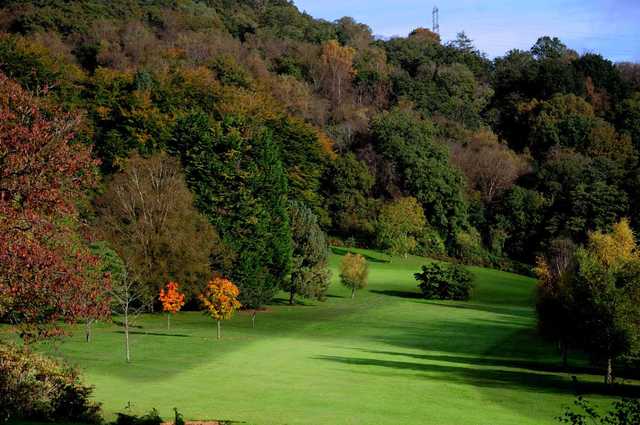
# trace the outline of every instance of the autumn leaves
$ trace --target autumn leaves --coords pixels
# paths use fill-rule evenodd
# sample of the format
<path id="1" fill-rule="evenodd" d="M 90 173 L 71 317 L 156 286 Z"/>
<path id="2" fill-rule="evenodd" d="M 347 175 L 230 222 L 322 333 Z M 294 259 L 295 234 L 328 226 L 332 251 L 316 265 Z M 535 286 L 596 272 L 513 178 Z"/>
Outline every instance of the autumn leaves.
<path id="1" fill-rule="evenodd" d="M 236 299 L 239 295 L 240 291 L 229 279 L 222 277 L 214 277 L 208 284 L 202 293 L 197 297 L 205 308 L 207 314 L 217 322 L 217 339 L 221 339 L 221 321 L 230 319 L 235 311 L 241 307 L 241 303 Z M 173 282 L 169 282 L 166 286 L 160 290 L 159 297 L 163 307 L 163 311 L 167 313 L 167 329 L 170 329 L 170 316 L 181 310 L 185 303 L 185 295 L 179 291 L 179 283 Z"/>

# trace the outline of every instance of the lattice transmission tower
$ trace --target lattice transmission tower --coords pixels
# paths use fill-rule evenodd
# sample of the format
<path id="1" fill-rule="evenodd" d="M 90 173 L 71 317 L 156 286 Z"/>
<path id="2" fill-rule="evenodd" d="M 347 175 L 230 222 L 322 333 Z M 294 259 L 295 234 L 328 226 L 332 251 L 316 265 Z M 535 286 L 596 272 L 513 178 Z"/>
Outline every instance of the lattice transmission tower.
<path id="1" fill-rule="evenodd" d="M 432 31 L 435 33 L 439 35 L 440 34 L 439 17 L 439 10 L 437 6 L 434 6 L 432 14 Z"/>

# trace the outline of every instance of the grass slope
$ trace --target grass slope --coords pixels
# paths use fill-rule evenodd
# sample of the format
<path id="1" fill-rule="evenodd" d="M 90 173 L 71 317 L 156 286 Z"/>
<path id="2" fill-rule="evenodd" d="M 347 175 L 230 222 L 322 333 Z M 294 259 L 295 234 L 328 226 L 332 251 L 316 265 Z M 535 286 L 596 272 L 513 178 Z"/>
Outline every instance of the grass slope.
<path id="1" fill-rule="evenodd" d="M 95 393 L 110 417 L 131 402 L 133 412 L 144 412 L 155 406 L 167 420 L 176 406 L 189 419 L 227 419 L 256 424 L 548 424 L 573 400 L 575 388 L 570 375 L 559 371 L 556 352 L 534 335 L 533 279 L 475 267 L 476 290 L 470 303 L 430 301 L 420 299 L 413 275 L 426 260 L 415 257 L 401 259 L 370 252 L 370 285 L 351 301 L 348 291 L 338 284 L 336 270 L 342 250 L 334 250 L 331 260 L 335 278 L 327 302 L 289 308 L 283 299 L 257 318 L 257 329 L 252 329 L 249 315 L 242 313 L 223 325 L 223 341 L 215 341 L 215 322 L 198 313 L 182 313 L 173 318 L 171 331 L 166 330 L 165 316 L 151 315 L 141 319 L 133 339 L 133 364 L 123 362 L 122 335 L 114 325 L 98 325 L 92 343 L 84 344 L 81 332 L 54 350 L 84 370 L 87 381 L 96 386 Z M 600 376 L 575 373 L 587 393 L 600 391 Z M 596 401 L 605 399 L 594 395 Z"/>

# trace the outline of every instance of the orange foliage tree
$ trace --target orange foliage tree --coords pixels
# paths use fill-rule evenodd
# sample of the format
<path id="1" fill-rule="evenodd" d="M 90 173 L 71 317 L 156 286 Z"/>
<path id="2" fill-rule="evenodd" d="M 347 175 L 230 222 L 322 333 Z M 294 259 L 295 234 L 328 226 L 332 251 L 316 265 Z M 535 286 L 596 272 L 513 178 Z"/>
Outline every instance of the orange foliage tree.
<path id="1" fill-rule="evenodd" d="M 162 303 L 163 307 L 163 311 L 167 313 L 167 329 L 170 329 L 170 318 L 171 314 L 175 314 L 184 306 L 185 302 L 185 298 L 184 294 L 180 292 L 178 283 L 174 282 L 168 282 L 166 286 L 166 291 L 163 287 L 160 291 L 159 298 Z"/>
<path id="2" fill-rule="evenodd" d="M 221 339 L 221 321 L 230 319 L 235 311 L 242 306 L 237 299 L 240 292 L 238 288 L 228 279 L 223 277 L 214 277 L 208 284 L 203 293 L 199 297 L 206 309 L 208 314 L 217 322 L 217 339 Z"/>

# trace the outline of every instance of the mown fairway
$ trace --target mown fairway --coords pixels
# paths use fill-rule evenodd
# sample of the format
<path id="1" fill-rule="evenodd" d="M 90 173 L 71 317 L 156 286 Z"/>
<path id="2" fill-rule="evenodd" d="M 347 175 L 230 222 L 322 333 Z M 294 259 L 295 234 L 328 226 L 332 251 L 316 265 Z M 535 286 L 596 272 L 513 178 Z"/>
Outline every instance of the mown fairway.
<path id="1" fill-rule="evenodd" d="M 351 301 L 347 290 L 339 285 L 335 271 L 340 255 L 331 255 L 334 280 L 327 303 L 290 307 L 283 302 L 270 307 L 270 311 L 258 315 L 256 329 L 252 329 L 249 315 L 242 313 L 223 325 L 223 341 L 215 341 L 215 322 L 198 313 L 182 313 L 172 319 L 172 331 L 167 331 L 164 315 L 144 316 L 133 338 L 133 364 L 123 362 L 122 334 L 115 325 L 97 326 L 92 344 L 84 343 L 81 331 L 61 345 L 58 352 L 85 371 L 86 380 L 96 386 L 96 398 L 103 402 L 108 419 L 130 402 L 134 411 L 143 413 L 155 406 L 166 419 L 171 419 L 174 406 L 191 419 L 227 419 L 254 424 L 536 424 L 555 423 L 554 417 L 573 401 L 575 388 L 570 374 L 560 372 L 554 350 L 536 338 L 534 312 L 532 307 L 534 280 L 491 270 L 474 268 L 477 287 L 471 302 L 435 302 L 419 299 L 413 275 L 426 260 L 417 258 L 397 259 L 370 252 L 370 285 Z M 583 390 L 600 392 L 601 376 L 576 374 Z M 592 395 L 594 401 L 604 401 L 598 395 Z"/>

